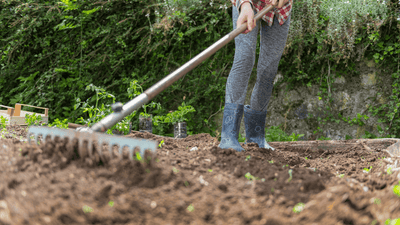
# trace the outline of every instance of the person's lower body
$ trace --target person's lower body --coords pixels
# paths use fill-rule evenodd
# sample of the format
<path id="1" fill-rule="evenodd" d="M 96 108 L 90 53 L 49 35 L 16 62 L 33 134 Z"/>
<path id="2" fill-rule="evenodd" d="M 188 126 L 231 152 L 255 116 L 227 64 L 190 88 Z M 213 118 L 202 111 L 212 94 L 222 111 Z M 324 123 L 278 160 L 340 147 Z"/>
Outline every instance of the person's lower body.
<path id="1" fill-rule="evenodd" d="M 234 61 L 227 82 L 226 87 L 225 106 L 223 123 L 222 127 L 220 148 L 232 148 L 238 151 L 243 150 L 238 141 L 238 136 L 241 119 L 244 113 L 246 136 L 246 143 L 256 143 L 262 148 L 271 148 L 265 140 L 265 122 L 268 106 L 272 92 L 273 84 L 278 68 L 279 63 L 286 43 L 290 22 L 290 18 L 281 26 L 275 16 L 272 27 L 267 25 L 264 21 L 258 21 L 256 27 L 250 32 L 246 34 L 240 34 L 235 39 L 235 52 Z M 255 63 L 257 40 L 259 29 L 260 31 L 260 50 L 257 68 L 257 80 L 251 96 L 250 105 L 244 105 L 248 83 L 251 73 Z M 233 24 L 235 30 L 236 24 L 239 14 L 236 7 L 233 7 Z M 232 113 L 234 109 L 238 113 Z"/>

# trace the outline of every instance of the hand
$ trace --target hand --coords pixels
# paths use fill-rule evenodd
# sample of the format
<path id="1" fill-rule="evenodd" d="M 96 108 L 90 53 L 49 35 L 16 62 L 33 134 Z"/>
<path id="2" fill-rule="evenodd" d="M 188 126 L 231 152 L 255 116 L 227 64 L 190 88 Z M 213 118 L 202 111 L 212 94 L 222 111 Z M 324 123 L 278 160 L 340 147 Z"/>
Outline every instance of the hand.
<path id="1" fill-rule="evenodd" d="M 289 2 L 289 0 L 278 0 L 280 1 L 276 0 L 272 0 L 271 4 L 276 8 L 282 8 L 285 4 Z"/>
<path id="2" fill-rule="evenodd" d="M 254 12 L 249 2 L 246 2 L 241 5 L 241 11 L 239 17 L 237 21 L 237 27 L 239 27 L 243 24 L 247 22 L 247 29 L 242 33 L 245 34 L 246 34 L 252 31 L 252 30 L 256 25 L 256 23 L 254 19 Z"/>
<path id="3" fill-rule="evenodd" d="M 231 3 L 234 5 L 232 6 L 236 6 L 236 0 L 231 0 Z"/>

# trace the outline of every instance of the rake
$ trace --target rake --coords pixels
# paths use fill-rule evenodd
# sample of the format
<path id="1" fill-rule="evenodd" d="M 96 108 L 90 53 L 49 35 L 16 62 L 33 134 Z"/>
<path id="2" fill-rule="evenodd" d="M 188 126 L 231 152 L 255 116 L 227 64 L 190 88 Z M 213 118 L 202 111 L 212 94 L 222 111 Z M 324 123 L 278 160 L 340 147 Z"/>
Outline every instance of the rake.
<path id="1" fill-rule="evenodd" d="M 38 143 L 38 138 L 41 135 L 45 143 L 48 139 L 53 140 L 57 137 L 62 139 L 67 137 L 69 141 L 77 138 L 79 144 L 78 154 L 81 156 L 85 155 L 83 146 L 84 140 L 88 144 L 87 148 L 90 158 L 93 154 L 92 144 L 96 142 L 100 145 L 108 142 L 110 155 L 112 158 L 112 147 L 118 144 L 120 158 L 122 158 L 123 147 L 128 147 L 129 157 L 133 161 L 133 153 L 136 148 L 140 148 L 140 155 L 144 156 L 145 150 L 150 150 L 155 154 L 158 143 L 156 141 L 118 136 L 112 136 L 103 133 L 113 126 L 139 108 L 148 102 L 176 81 L 192 70 L 198 65 L 205 60 L 240 34 L 246 30 L 247 27 L 246 22 L 222 38 L 186 63 L 175 71 L 164 78 L 141 94 L 125 104 L 117 103 L 112 106 L 113 112 L 91 127 L 78 130 L 69 130 L 50 127 L 31 126 L 28 130 L 28 141 L 31 145 L 31 136 L 35 137 L 35 144 Z M 256 22 L 262 18 L 267 13 L 275 7 L 270 5 L 257 13 L 254 18 Z M 101 149 L 97 152 L 102 156 Z"/>

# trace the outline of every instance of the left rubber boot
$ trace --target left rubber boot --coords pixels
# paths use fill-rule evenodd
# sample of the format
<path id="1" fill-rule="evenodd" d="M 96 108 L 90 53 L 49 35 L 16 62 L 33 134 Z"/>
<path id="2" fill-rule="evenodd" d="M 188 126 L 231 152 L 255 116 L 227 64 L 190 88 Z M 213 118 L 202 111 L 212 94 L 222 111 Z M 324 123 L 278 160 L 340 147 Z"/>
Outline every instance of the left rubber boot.
<path id="1" fill-rule="evenodd" d="M 245 105 L 244 108 L 244 118 L 245 126 L 246 140 L 245 144 L 250 143 L 256 143 L 258 144 L 260 148 L 267 148 L 272 150 L 276 150 L 268 144 L 265 139 L 265 124 L 267 111 L 257 111 L 250 109 L 250 105 Z"/>

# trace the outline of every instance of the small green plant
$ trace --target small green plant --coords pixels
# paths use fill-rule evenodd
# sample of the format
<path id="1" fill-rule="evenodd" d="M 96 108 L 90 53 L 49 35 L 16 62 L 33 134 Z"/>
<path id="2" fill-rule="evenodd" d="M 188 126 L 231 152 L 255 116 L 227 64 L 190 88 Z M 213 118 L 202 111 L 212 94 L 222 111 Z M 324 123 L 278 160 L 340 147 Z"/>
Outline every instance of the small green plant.
<path id="1" fill-rule="evenodd" d="M 8 119 L 2 116 L 0 116 L 0 129 L 2 130 L 6 129 L 6 126 L 8 122 Z"/>
<path id="2" fill-rule="evenodd" d="M 141 85 L 139 85 L 137 80 L 134 80 L 130 82 L 130 85 L 128 89 L 127 90 L 129 98 L 133 98 L 143 93 L 143 89 Z M 159 103 L 152 102 L 148 104 L 144 104 L 142 107 L 144 111 L 145 112 L 141 112 L 140 115 L 146 118 L 149 118 L 150 116 L 151 115 L 147 112 L 147 108 L 157 108 L 157 110 L 160 110 L 161 108 L 161 104 Z"/>
<path id="3" fill-rule="evenodd" d="M 391 175 L 392 173 L 391 169 L 392 171 L 392 168 L 390 166 L 387 170 L 387 175 Z"/>
<path id="4" fill-rule="evenodd" d="M 93 212 L 93 208 L 90 207 L 86 205 L 82 207 L 82 209 L 84 213 L 88 213 Z"/>
<path id="5" fill-rule="evenodd" d="M 178 110 L 171 112 L 164 116 L 155 116 L 154 119 L 154 124 L 157 125 L 159 124 L 157 123 L 175 124 L 180 122 L 184 122 L 188 120 L 189 119 L 185 116 L 188 115 L 188 114 L 196 111 L 192 106 L 184 104 L 186 103 L 182 101 L 182 105 L 178 107 Z"/>
<path id="6" fill-rule="evenodd" d="M 274 163 L 274 161 L 272 159 L 271 161 L 267 161 L 270 163 Z"/>
<path id="7" fill-rule="evenodd" d="M 64 119 L 63 121 L 60 121 L 57 117 L 52 124 L 51 122 L 48 126 L 51 127 L 56 127 L 64 129 L 68 129 L 68 119 Z"/>
<path id="8" fill-rule="evenodd" d="M 322 136 L 321 137 L 316 140 L 333 140 L 331 138 Z"/>
<path id="9" fill-rule="evenodd" d="M 343 178 L 345 174 L 339 174 L 338 176 L 339 178 Z"/>
<path id="10" fill-rule="evenodd" d="M 31 114 L 33 115 L 25 114 L 25 121 L 28 126 L 28 127 L 33 125 L 36 126 L 40 125 L 40 123 L 42 120 L 42 119 L 41 115 L 36 115 L 36 113 Z"/>
<path id="11" fill-rule="evenodd" d="M 297 203 L 293 208 L 293 212 L 298 213 L 300 213 L 304 208 L 305 204 L 301 202 Z"/>
<path id="12" fill-rule="evenodd" d="M 372 166 L 369 168 L 365 168 L 364 167 L 363 172 L 368 173 L 372 170 Z"/>
<path id="13" fill-rule="evenodd" d="M 305 157 L 305 160 L 308 160 L 308 157 Z"/>
<path id="14" fill-rule="evenodd" d="M 375 204 L 379 205 L 381 202 L 382 201 L 378 198 L 375 198 L 374 201 Z"/>
<path id="15" fill-rule="evenodd" d="M 278 126 L 271 126 L 269 129 L 265 128 L 265 137 L 267 142 L 281 142 L 294 141 L 298 141 L 298 137 L 299 138 L 305 135 L 303 134 L 296 135 L 295 133 L 292 133 L 292 135 L 288 135 L 282 130 L 281 129 L 282 124 Z"/>
<path id="16" fill-rule="evenodd" d="M 400 218 L 395 219 L 391 220 L 390 218 L 385 221 L 385 225 L 396 225 L 400 224 Z"/>
<path id="17" fill-rule="evenodd" d="M 159 148 L 162 148 L 163 143 L 164 145 L 164 140 L 162 140 L 159 145 Z"/>
<path id="18" fill-rule="evenodd" d="M 213 170 L 212 169 L 208 169 L 208 172 L 212 172 Z"/>
<path id="19" fill-rule="evenodd" d="M 246 138 L 241 136 L 240 132 L 239 135 L 238 141 L 241 142 L 245 142 L 245 140 Z"/>
<path id="20" fill-rule="evenodd" d="M 249 180 L 254 181 L 252 180 L 257 180 L 260 178 L 256 177 L 255 177 L 248 172 L 248 173 L 245 174 L 245 177 Z"/>
<path id="21" fill-rule="evenodd" d="M 135 156 L 134 156 L 134 160 L 141 161 L 142 160 L 142 158 L 139 152 L 136 152 Z M 136 157 L 135 157 L 136 156 Z"/>
<path id="22" fill-rule="evenodd" d="M 114 206 L 114 201 L 109 201 L 108 204 L 111 208 L 112 207 Z"/>
<path id="23" fill-rule="evenodd" d="M 194 210 L 194 208 L 192 204 L 190 204 L 187 208 L 187 209 L 189 212 L 193 212 Z"/>
<path id="24" fill-rule="evenodd" d="M 290 182 L 292 179 L 292 171 L 294 170 L 290 169 L 288 170 L 289 176 L 289 177 L 287 181 L 288 182 Z"/>
<path id="25" fill-rule="evenodd" d="M 393 193 L 397 195 L 399 198 L 400 196 L 400 182 L 399 180 L 399 185 L 395 185 L 393 188 Z"/>
<path id="26" fill-rule="evenodd" d="M 245 162 L 246 161 L 250 160 L 251 156 L 252 155 L 250 155 L 246 156 Z"/>
<path id="27" fill-rule="evenodd" d="M 180 171 L 174 167 L 172 169 L 174 173 L 178 173 Z"/>

